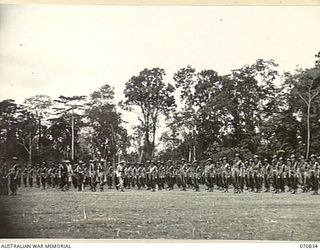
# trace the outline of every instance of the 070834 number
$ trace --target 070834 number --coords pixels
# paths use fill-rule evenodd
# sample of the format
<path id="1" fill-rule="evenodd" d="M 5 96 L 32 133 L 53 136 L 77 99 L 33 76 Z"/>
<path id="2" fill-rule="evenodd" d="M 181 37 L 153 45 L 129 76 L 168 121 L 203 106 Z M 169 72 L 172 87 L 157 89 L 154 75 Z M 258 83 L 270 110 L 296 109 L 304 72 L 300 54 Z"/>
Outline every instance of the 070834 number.
<path id="1" fill-rule="evenodd" d="M 311 249 L 318 248 L 318 245 L 316 244 L 300 244 L 300 248 L 307 249 Z"/>

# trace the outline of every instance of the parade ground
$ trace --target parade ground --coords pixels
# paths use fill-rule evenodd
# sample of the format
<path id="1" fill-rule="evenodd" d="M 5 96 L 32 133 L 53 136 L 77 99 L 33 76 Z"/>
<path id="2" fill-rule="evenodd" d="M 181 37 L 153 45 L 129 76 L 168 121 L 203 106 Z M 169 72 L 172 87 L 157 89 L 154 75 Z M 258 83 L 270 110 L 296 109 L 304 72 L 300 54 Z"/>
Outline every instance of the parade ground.
<path id="1" fill-rule="evenodd" d="M 54 189 L 42 190 L 35 188 L 21 188 L 16 196 L 0 196 L 0 208 L 1 220 L 0 233 L 2 238 L 63 238 L 120 239 L 187 239 L 252 240 L 311 241 L 316 241 L 320 239 L 320 225 L 319 221 L 320 197 L 309 193 L 294 195 L 287 193 L 278 194 L 268 193 L 251 193 L 247 191 L 241 194 L 225 193 L 216 190 L 212 193 L 202 190 L 198 192 L 177 190 L 152 192 L 144 190 L 126 190 L 126 192 L 118 192 L 114 190 L 106 190 L 102 192 L 78 192 L 74 190 L 64 192 Z"/>

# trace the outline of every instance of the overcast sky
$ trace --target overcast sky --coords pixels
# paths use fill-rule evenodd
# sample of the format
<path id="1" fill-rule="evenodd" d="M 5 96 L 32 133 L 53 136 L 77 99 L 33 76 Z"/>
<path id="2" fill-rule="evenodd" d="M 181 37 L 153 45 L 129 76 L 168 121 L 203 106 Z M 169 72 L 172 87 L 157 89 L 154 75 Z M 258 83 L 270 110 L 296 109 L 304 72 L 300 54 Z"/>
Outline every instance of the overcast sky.
<path id="1" fill-rule="evenodd" d="M 54 98 L 60 95 L 88 95 L 106 83 L 115 87 L 117 102 L 123 98 L 124 84 L 129 78 L 145 68 L 159 67 L 164 68 L 167 74 L 167 81 L 173 82 L 172 76 L 178 69 L 191 65 L 198 70 L 212 69 L 221 74 L 229 73 L 229 71 L 254 62 L 258 58 L 273 59 L 280 64 L 281 71 L 293 71 L 298 63 L 302 68 L 314 66 L 314 56 L 320 49 L 320 7 L 160 7 L 88 6 L 18 5 L 1 5 L 0 20 L 0 100 L 11 98 L 20 103 L 26 98 L 38 94 L 46 94 Z M 130 120 L 133 116 L 126 114 L 124 120 Z"/>

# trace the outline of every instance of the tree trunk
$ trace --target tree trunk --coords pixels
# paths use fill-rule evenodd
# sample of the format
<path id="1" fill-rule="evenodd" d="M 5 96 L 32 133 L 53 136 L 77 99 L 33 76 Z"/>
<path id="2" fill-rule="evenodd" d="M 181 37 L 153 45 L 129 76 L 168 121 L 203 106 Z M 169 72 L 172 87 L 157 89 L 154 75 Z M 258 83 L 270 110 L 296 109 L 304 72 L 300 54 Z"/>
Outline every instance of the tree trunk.
<path id="1" fill-rule="evenodd" d="M 310 111 L 311 105 L 310 100 L 307 107 L 307 138 L 306 153 L 306 159 L 308 159 L 310 150 L 310 139 L 311 141 L 310 136 L 311 138 L 310 133 Z"/>
<path id="2" fill-rule="evenodd" d="M 29 165 L 32 165 L 32 135 L 30 132 L 29 143 Z"/>

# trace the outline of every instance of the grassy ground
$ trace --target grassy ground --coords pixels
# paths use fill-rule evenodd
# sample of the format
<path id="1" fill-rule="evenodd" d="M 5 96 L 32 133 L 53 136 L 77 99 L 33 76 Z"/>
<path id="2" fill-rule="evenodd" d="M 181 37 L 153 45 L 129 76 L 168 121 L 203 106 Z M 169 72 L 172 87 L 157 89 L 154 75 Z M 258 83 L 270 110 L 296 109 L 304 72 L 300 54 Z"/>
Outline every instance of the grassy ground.
<path id="1" fill-rule="evenodd" d="M 320 237 L 320 196 L 315 196 L 308 194 L 293 195 L 289 193 L 282 194 L 260 193 L 226 194 L 215 190 L 212 194 L 203 190 L 199 193 L 176 191 L 172 192 L 164 191 L 155 192 L 130 190 L 122 193 L 111 190 L 93 193 L 88 191 L 84 192 L 69 191 L 63 192 L 51 189 L 45 190 L 20 188 L 17 196 L 0 196 L 0 236 L 7 238 L 17 237 L 40 238 L 104 238 L 126 239 L 130 238 L 139 239 L 213 239 L 236 240 L 279 240 L 318 241 Z"/>

